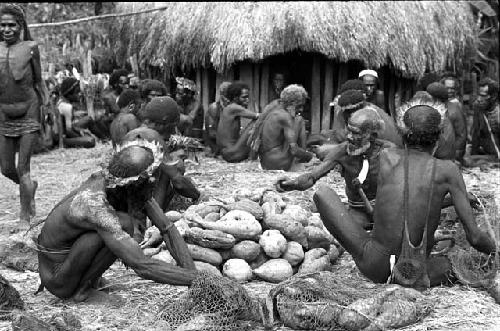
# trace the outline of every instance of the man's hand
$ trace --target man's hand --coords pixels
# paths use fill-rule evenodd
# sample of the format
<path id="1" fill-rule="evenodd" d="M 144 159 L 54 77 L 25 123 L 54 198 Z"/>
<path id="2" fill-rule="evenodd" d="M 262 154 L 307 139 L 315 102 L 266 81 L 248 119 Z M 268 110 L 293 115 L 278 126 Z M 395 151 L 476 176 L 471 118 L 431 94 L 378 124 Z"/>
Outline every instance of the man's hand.
<path id="1" fill-rule="evenodd" d="M 149 247 L 155 246 L 161 243 L 163 239 L 159 229 L 155 226 L 153 226 L 148 228 L 145 232 L 144 238 L 142 242 L 140 243 L 140 247 L 143 249 Z"/>
<path id="2" fill-rule="evenodd" d="M 287 178 L 280 178 L 275 185 L 278 191 L 283 192 L 283 191 L 300 190 L 302 191 L 308 189 L 313 186 L 315 182 L 313 177 L 310 173 L 306 173 L 292 180 Z"/>
<path id="3" fill-rule="evenodd" d="M 296 179 L 290 179 L 287 177 L 281 177 L 283 178 L 279 178 L 275 184 L 276 189 L 279 193 L 280 192 L 295 190 L 297 186 L 297 182 Z"/>

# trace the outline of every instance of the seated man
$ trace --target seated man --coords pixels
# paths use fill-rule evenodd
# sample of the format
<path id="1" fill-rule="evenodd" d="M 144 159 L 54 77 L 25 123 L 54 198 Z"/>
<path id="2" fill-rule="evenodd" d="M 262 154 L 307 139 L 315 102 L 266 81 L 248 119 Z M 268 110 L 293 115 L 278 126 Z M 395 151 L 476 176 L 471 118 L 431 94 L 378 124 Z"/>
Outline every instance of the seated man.
<path id="1" fill-rule="evenodd" d="M 180 236 L 175 226 L 166 219 L 152 195 L 164 154 L 160 145 L 142 140 L 137 140 L 121 145 L 110 161 L 106 169 L 94 174 L 77 189 L 68 194 L 48 215 L 38 238 L 39 273 L 41 281 L 41 288 L 45 287 L 53 294 L 60 298 L 71 298 L 76 301 L 84 301 L 92 292 L 92 287 L 117 258 L 130 267 L 141 277 L 163 283 L 178 285 L 189 285 L 196 276 L 194 264 L 186 245 Z M 162 261 L 151 259 L 143 255 L 139 245 L 131 236 L 136 220 L 131 215 L 145 213 L 160 230 L 168 247 L 174 247 L 171 252 L 180 266 L 173 266 Z"/>
<path id="2" fill-rule="evenodd" d="M 373 217 L 374 221 L 373 231 L 369 234 L 359 224 L 354 221 L 334 191 L 326 187 L 320 187 L 313 197 L 325 226 L 339 242 L 352 256 L 357 266 L 364 275 L 374 282 L 383 283 L 391 277 L 393 282 L 419 288 L 438 285 L 448 282 L 452 271 L 450 261 L 443 256 L 429 258 L 434 242 L 434 233 L 440 220 L 440 210 L 445 194 L 450 193 L 456 210 L 463 225 L 468 240 L 473 247 L 482 252 L 488 254 L 495 252 L 496 246 L 494 238 L 479 229 L 475 221 L 467 198 L 465 186 L 460 170 L 452 161 L 435 159 L 431 154 L 440 135 L 441 115 L 433 108 L 425 105 L 409 108 L 404 115 L 402 131 L 407 150 L 399 148 L 385 149 L 381 151 L 378 175 L 376 201 Z M 391 266 L 391 254 L 397 258 L 393 273 Z"/>
<path id="3" fill-rule="evenodd" d="M 352 220 L 366 228 L 370 228 L 372 224 L 372 215 L 375 198 L 379 165 L 379 155 L 384 148 L 394 147 L 395 145 L 389 142 L 377 139 L 377 134 L 384 129 L 384 122 L 375 110 L 369 106 L 365 107 L 353 113 L 349 118 L 347 128 L 347 140 L 337 145 L 331 150 L 322 163 L 311 171 L 292 180 L 285 177 L 278 180 L 276 186 L 279 191 L 300 190 L 305 190 L 311 187 L 322 177 L 326 175 L 338 165 L 342 167 L 342 175 L 345 179 L 346 190 L 349 206 L 348 211 Z M 362 183 L 358 180 L 358 176 L 364 171 L 366 178 Z M 363 200 L 362 194 L 368 200 Z M 359 188 L 363 188 L 361 194 Z"/>
<path id="4" fill-rule="evenodd" d="M 140 91 L 142 99 L 144 100 L 144 104 L 146 104 L 150 102 L 153 98 L 163 96 L 167 96 L 168 92 L 166 87 L 165 84 L 158 80 L 150 79 L 144 79 L 141 83 Z"/>
<path id="5" fill-rule="evenodd" d="M 296 162 L 309 162 L 313 155 L 297 145 L 297 139 L 303 127 L 299 122 L 295 123 L 295 116 L 303 110 L 307 97 L 307 92 L 302 86 L 293 84 L 288 86 L 282 90 L 279 100 L 275 101 L 268 105 L 256 123 L 253 133 L 249 142 L 253 152 L 259 156 L 261 165 L 263 169 L 289 171 Z"/>
<path id="6" fill-rule="evenodd" d="M 369 70 L 364 70 L 359 73 L 359 77 L 363 82 L 366 88 L 366 101 L 371 103 L 382 109 L 385 109 L 385 97 L 383 91 L 377 89 L 378 79 L 378 75 L 376 71 L 368 69 Z"/>
<path id="7" fill-rule="evenodd" d="M 482 163 L 500 161 L 500 107 L 498 101 L 498 96 L 499 86 L 497 82 L 489 78 L 479 81 L 479 92 L 477 98 L 473 103 L 474 117 L 472 129 L 472 143 L 471 156 L 467 161 L 467 166 L 477 166 Z"/>
<path id="8" fill-rule="evenodd" d="M 80 121 L 74 120 L 72 103 L 77 103 L 79 100 L 80 86 L 80 82 L 76 79 L 72 77 L 68 77 L 63 80 L 60 90 L 60 97 L 57 102 L 57 109 L 61 117 L 63 140 L 64 147 L 69 148 L 73 147 L 80 148 L 93 148 L 95 145 L 95 139 L 88 132 L 86 133 L 84 128 L 79 128 Z M 58 141 L 59 135 L 54 135 L 54 140 Z"/>
<path id="9" fill-rule="evenodd" d="M 321 146 L 315 149 L 315 153 L 319 159 L 323 159 L 328 153 L 330 149 L 334 148 L 335 144 L 341 143 L 346 140 L 347 131 L 346 129 L 349 116 L 354 112 L 366 106 L 368 106 L 376 111 L 384 122 L 384 128 L 378 135 L 379 139 L 385 140 L 393 143 L 398 146 L 402 146 L 402 142 L 401 137 L 397 130 L 396 125 L 392 117 L 383 110 L 372 103 L 366 102 L 365 97 L 362 91 L 352 89 L 343 92 L 338 100 L 338 104 L 340 108 L 340 112 L 334 115 L 335 116 L 334 123 L 335 131 L 329 144 Z"/>
<path id="10" fill-rule="evenodd" d="M 110 126 L 110 134 L 113 147 L 115 147 L 120 144 L 124 136 L 130 131 L 140 126 L 140 123 L 136 116 L 141 103 L 140 95 L 137 91 L 130 89 L 125 89 L 120 95 L 120 97 L 117 103 L 120 109 L 120 113 L 115 117 Z"/>
<path id="11" fill-rule="evenodd" d="M 260 115 L 246 109 L 249 102 L 249 88 L 244 82 L 234 82 L 228 87 L 227 94 L 230 103 L 224 108 L 220 116 L 219 124 L 217 129 L 216 140 L 218 147 L 224 160 L 228 162 L 240 162 L 248 158 L 251 149 L 247 146 L 247 142 L 253 122 L 250 122 L 240 135 L 241 121 L 241 117 L 253 119 L 257 119 Z"/>
<path id="12" fill-rule="evenodd" d="M 196 84 L 191 80 L 184 77 L 176 77 L 176 81 L 177 83 L 175 99 L 181 110 L 181 114 L 178 128 L 181 134 L 187 136 L 198 138 L 202 138 L 203 118 L 203 108 L 198 97 Z"/>
<path id="13" fill-rule="evenodd" d="M 215 157 L 219 154 L 217 147 L 216 140 L 217 128 L 219 123 L 220 115 L 223 109 L 229 104 L 229 100 L 227 98 L 227 89 L 232 82 L 222 82 L 219 88 L 219 100 L 210 104 L 205 117 L 205 132 L 204 141 L 206 145 L 210 148 Z"/>
<path id="14" fill-rule="evenodd" d="M 462 104 L 457 97 L 458 80 L 453 75 L 447 75 L 440 81 L 447 90 L 447 100 L 445 100 L 448 111 L 448 116 L 453 126 L 455 134 L 455 146 L 456 150 L 455 159 L 462 164 L 467 140 L 467 123 L 466 116 L 464 112 Z"/>

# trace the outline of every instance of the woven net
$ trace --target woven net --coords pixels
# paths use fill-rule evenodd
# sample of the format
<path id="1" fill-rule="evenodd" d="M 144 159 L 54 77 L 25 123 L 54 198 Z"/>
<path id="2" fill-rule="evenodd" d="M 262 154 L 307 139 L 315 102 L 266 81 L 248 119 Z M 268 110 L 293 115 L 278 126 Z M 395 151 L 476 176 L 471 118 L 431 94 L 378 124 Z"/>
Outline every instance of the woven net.
<path id="1" fill-rule="evenodd" d="M 359 279 L 351 278 L 340 278 L 335 274 L 328 271 L 297 275 L 282 283 L 272 290 L 266 302 L 268 311 L 272 313 L 271 323 L 278 319 L 288 327 L 296 329 L 311 330 L 371 330 L 377 330 L 405 326 L 416 322 L 430 312 L 430 307 L 423 296 L 416 290 L 403 288 L 397 285 L 376 285 L 365 283 L 360 283 Z"/>
<path id="2" fill-rule="evenodd" d="M 499 263 L 498 253 L 496 254 L 488 255 L 481 253 L 470 246 L 467 241 L 465 232 L 462 227 L 458 227 L 456 235 L 457 246 L 447 254 L 452 264 L 453 270 L 455 275 L 462 284 L 474 287 L 487 287 L 493 280 L 496 275 Z M 474 212 L 476 221 L 481 229 L 490 233 L 498 243 L 500 239 L 500 227 L 498 209 L 493 195 L 478 196 L 480 203 L 480 209 Z"/>
<path id="3" fill-rule="evenodd" d="M 176 330 L 223 331 L 242 330 L 249 321 L 260 321 L 259 302 L 251 298 L 243 286 L 232 280 L 204 272 L 193 281 L 189 289 L 184 295 L 162 307 L 159 318 L 166 322 L 168 326 L 167 330 Z"/>

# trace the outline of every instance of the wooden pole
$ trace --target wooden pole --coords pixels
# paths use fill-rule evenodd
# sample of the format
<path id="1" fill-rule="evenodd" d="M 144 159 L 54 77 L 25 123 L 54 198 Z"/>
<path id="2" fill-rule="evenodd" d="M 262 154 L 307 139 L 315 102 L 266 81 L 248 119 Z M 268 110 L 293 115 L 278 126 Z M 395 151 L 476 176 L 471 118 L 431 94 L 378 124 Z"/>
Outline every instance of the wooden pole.
<path id="1" fill-rule="evenodd" d="M 224 76 L 222 74 L 218 73 L 216 75 L 216 87 L 215 99 L 216 101 L 220 99 L 220 86 L 224 80 Z"/>
<path id="2" fill-rule="evenodd" d="M 396 86 L 396 78 L 391 72 L 390 79 L 389 98 L 389 109 L 390 113 L 394 120 L 395 118 L 396 120 L 395 110 L 395 106 Z"/>
<path id="3" fill-rule="evenodd" d="M 320 133 L 321 117 L 321 81 L 321 64 L 320 59 L 316 54 L 313 58 L 312 68 L 311 85 L 311 133 Z"/>
<path id="4" fill-rule="evenodd" d="M 471 75 L 472 90 L 471 97 L 469 103 L 472 104 L 472 101 L 475 100 L 476 97 L 478 92 L 477 79 L 477 74 L 476 72 L 472 72 Z"/>
<path id="5" fill-rule="evenodd" d="M 252 87 L 254 100 L 253 104 L 254 106 L 254 110 L 259 113 L 261 112 L 260 103 L 260 64 L 257 63 L 253 65 L 253 78 Z"/>
<path id="6" fill-rule="evenodd" d="M 268 100 L 269 98 L 269 63 L 268 61 L 264 61 L 261 68 L 260 90 L 260 106 L 261 110 L 263 110 L 270 100 Z"/>
<path id="7" fill-rule="evenodd" d="M 330 103 L 333 99 L 333 89 L 334 67 L 332 61 L 327 59 L 325 65 L 324 87 L 323 104 L 323 114 L 322 118 L 321 131 L 325 131 L 330 129 L 331 119 Z"/>
<path id="8" fill-rule="evenodd" d="M 201 88 L 202 92 L 202 96 L 203 116 L 203 130 L 205 127 L 204 119 L 210 103 L 210 81 L 209 76 L 210 74 L 209 69 L 205 68 L 203 69 L 202 78 L 202 84 Z"/>

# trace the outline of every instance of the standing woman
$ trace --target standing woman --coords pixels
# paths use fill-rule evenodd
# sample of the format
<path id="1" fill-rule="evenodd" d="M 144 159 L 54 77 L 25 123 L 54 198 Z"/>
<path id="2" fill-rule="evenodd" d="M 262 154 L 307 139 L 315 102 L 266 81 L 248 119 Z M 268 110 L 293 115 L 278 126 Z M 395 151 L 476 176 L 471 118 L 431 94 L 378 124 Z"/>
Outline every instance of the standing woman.
<path id="1" fill-rule="evenodd" d="M 40 131 L 40 103 L 46 104 L 48 97 L 41 75 L 40 55 L 37 44 L 33 41 L 29 32 L 24 11 L 20 6 L 13 4 L 6 4 L 0 10 L 0 165 L 2 174 L 19 185 L 21 206 L 20 217 L 21 222 L 29 222 L 31 217 L 35 215 L 35 193 L 38 183 L 30 178 L 30 160 L 34 144 Z M 15 153 L 19 153 L 17 167 L 15 163 Z"/>

